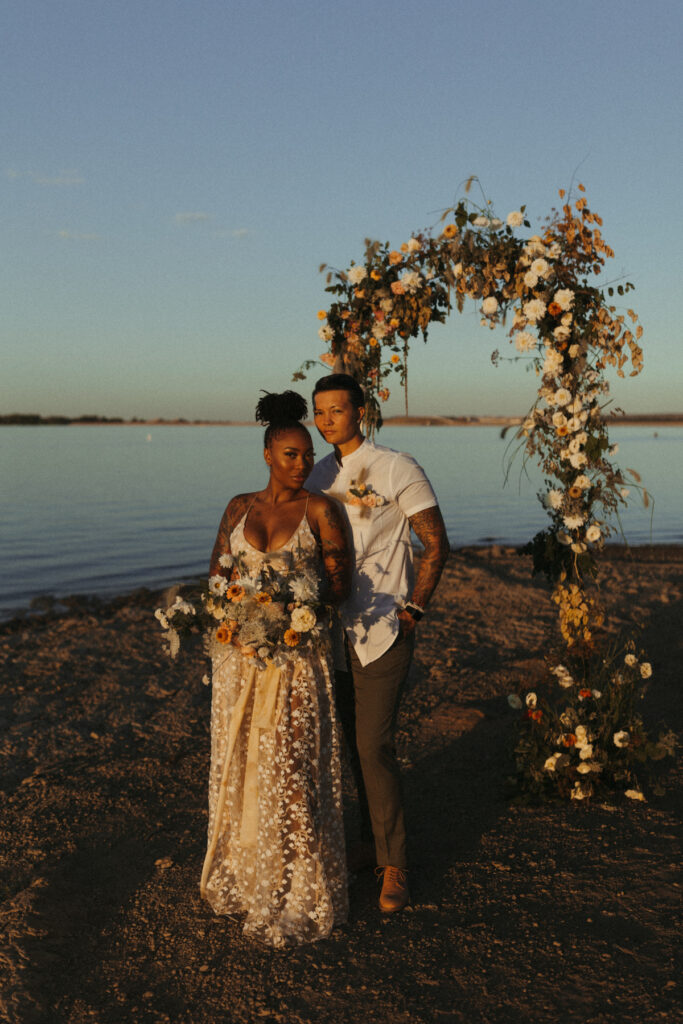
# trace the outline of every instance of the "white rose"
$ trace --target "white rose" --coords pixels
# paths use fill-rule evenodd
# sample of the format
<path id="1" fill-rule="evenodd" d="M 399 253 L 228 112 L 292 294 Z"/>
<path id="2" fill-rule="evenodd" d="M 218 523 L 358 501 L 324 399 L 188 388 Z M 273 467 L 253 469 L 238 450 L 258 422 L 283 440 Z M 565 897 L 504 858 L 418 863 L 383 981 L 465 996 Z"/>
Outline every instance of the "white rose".
<path id="1" fill-rule="evenodd" d="M 473 224 L 476 227 L 486 227 L 490 226 L 490 221 L 488 217 L 483 216 L 479 216 L 474 219 Z"/>
<path id="2" fill-rule="evenodd" d="M 518 351 L 523 352 L 531 351 L 537 347 L 537 340 L 535 336 L 528 332 L 521 332 L 516 336 L 515 345 Z"/>
<path id="3" fill-rule="evenodd" d="M 421 275 L 416 271 L 408 270 L 401 275 L 400 280 L 408 292 L 412 293 L 418 290 L 422 283 Z"/>
<path id="4" fill-rule="evenodd" d="M 566 546 L 570 545 L 572 541 L 570 536 L 566 532 L 562 531 L 558 531 L 557 538 L 558 542 Z"/>
<path id="5" fill-rule="evenodd" d="M 533 299 L 524 304 L 523 308 L 523 312 L 528 321 L 534 323 L 543 318 L 546 312 L 546 304 L 540 299 Z"/>
<path id="6" fill-rule="evenodd" d="M 562 342 L 568 340 L 571 334 L 571 330 L 568 326 L 560 325 L 554 329 L 553 334 L 557 341 Z"/>
<path id="7" fill-rule="evenodd" d="M 591 524 L 587 529 L 585 535 L 586 539 L 589 543 L 593 543 L 600 539 L 601 533 L 600 528 L 595 524 Z"/>
<path id="8" fill-rule="evenodd" d="M 526 694 L 525 702 L 527 707 L 532 709 L 536 707 L 537 703 L 537 696 L 534 692 L 530 692 Z"/>
<path id="9" fill-rule="evenodd" d="M 503 226 L 503 222 L 498 218 L 493 218 L 490 223 L 493 229 L 497 230 Z"/>
<path id="10" fill-rule="evenodd" d="M 532 289 L 536 287 L 538 283 L 538 276 L 530 270 L 525 273 L 524 279 L 524 283 L 527 288 Z"/>
<path id="11" fill-rule="evenodd" d="M 420 242 L 415 237 L 411 237 L 407 244 L 409 252 L 415 252 L 421 248 Z"/>
<path id="12" fill-rule="evenodd" d="M 613 737 L 613 741 L 615 745 L 619 748 L 624 748 L 629 744 L 630 740 L 630 734 L 626 730 L 622 730 L 615 733 Z"/>
<path id="13" fill-rule="evenodd" d="M 351 284 L 358 284 L 364 280 L 367 276 L 367 269 L 363 266 L 352 266 L 347 273 L 348 278 Z"/>
<path id="14" fill-rule="evenodd" d="M 644 794 L 639 790 L 634 789 L 630 789 L 625 791 L 625 796 L 630 799 L 634 800 L 645 801 Z"/>
<path id="15" fill-rule="evenodd" d="M 552 772 L 556 770 L 557 761 L 560 755 L 556 753 L 547 758 L 544 764 L 544 770 Z"/>
<path id="16" fill-rule="evenodd" d="M 531 271 L 540 277 L 545 277 L 552 270 L 546 260 L 542 258 L 539 258 L 534 260 L 530 267 Z"/>
<path id="17" fill-rule="evenodd" d="M 565 388 L 559 388 L 554 395 L 554 404 L 564 406 L 571 402 L 572 396 L 570 392 Z"/>
<path id="18" fill-rule="evenodd" d="M 556 411 L 552 416 L 552 423 L 556 428 L 563 427 L 567 425 L 567 419 L 565 415 L 560 411 Z"/>
<path id="19" fill-rule="evenodd" d="M 564 310 L 568 310 L 572 307 L 574 300 L 574 293 L 569 289 L 561 289 L 556 292 L 553 298 L 556 303 Z"/>
<path id="20" fill-rule="evenodd" d="M 499 303 L 495 296 L 489 296 L 482 301 L 482 312 L 487 316 L 494 316 L 498 309 Z"/>
<path id="21" fill-rule="evenodd" d="M 520 710 L 523 706 L 522 702 L 520 698 L 517 694 L 510 694 L 507 698 L 508 703 L 511 708 L 515 710 Z"/>
<path id="22" fill-rule="evenodd" d="M 461 276 L 463 272 L 463 264 L 460 262 L 454 266 L 453 271 L 455 277 Z"/>
<path id="23" fill-rule="evenodd" d="M 579 452 L 570 454 L 569 460 L 573 468 L 579 469 L 587 465 L 587 458 L 584 452 Z"/>
<path id="24" fill-rule="evenodd" d="M 334 332 L 332 328 L 327 325 L 323 325 L 318 331 L 318 337 L 325 342 L 329 342 L 334 336 Z"/>
<path id="25" fill-rule="evenodd" d="M 650 663 L 645 662 L 640 665 L 640 673 L 642 678 L 645 679 L 652 677 L 652 668 Z"/>
<path id="26" fill-rule="evenodd" d="M 587 759 L 592 758 L 593 754 L 593 745 L 589 743 L 585 743 L 580 749 L 580 758 L 583 760 Z"/>
<path id="27" fill-rule="evenodd" d="M 574 485 L 579 487 L 582 489 L 586 489 L 590 488 L 591 484 L 590 480 L 587 476 L 582 474 L 574 480 Z"/>
<path id="28" fill-rule="evenodd" d="M 316 616 L 310 607 L 298 607 L 293 610 L 291 616 L 291 626 L 297 632 L 302 633 L 310 631 L 316 623 Z"/>
<path id="29" fill-rule="evenodd" d="M 580 350 L 580 346 L 577 344 L 572 344 L 568 350 L 570 358 L 575 359 L 579 354 Z"/>
<path id="30" fill-rule="evenodd" d="M 513 228 L 522 226 L 524 221 L 524 214 L 520 211 L 511 211 L 507 216 L 507 224 Z"/>
<path id="31" fill-rule="evenodd" d="M 542 369 L 543 376 L 547 375 L 556 376 L 560 369 L 563 362 L 562 355 L 552 348 L 547 352 Z M 552 404 L 551 397 L 548 397 L 549 404 Z"/>

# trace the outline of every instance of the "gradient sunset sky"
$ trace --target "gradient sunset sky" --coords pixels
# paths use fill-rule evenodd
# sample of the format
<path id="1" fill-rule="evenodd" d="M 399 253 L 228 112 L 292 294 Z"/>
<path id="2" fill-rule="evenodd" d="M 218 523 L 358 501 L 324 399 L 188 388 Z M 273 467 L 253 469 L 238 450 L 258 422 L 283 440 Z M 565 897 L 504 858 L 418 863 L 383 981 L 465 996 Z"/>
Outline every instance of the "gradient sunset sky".
<path id="1" fill-rule="evenodd" d="M 680 98 L 683 9 L 679 2 L 511 0 L 347 0 L 346 4 L 306 0 L 8 0 L 3 11 L 1 206 L 4 239 L 1 412 L 139 417 L 250 418 L 260 389 L 284 390 L 298 364 L 323 352 L 316 312 L 327 304 L 319 263 L 342 267 L 361 257 L 366 235 L 399 245 L 461 196 L 465 178 L 476 173 L 500 218 L 524 203 L 535 227 L 557 202 L 557 190 L 580 180 L 616 255 L 607 273 L 637 285 L 628 299 L 644 325 L 645 370 L 613 389 L 616 402 L 630 412 L 683 410 L 680 312 L 682 255 Z M 493 348 L 514 355 L 504 333 L 481 329 L 474 304 L 411 348 L 411 413 L 525 413 L 538 385 L 520 362 L 491 366 Z M 403 410 L 396 378 L 386 413 Z"/>

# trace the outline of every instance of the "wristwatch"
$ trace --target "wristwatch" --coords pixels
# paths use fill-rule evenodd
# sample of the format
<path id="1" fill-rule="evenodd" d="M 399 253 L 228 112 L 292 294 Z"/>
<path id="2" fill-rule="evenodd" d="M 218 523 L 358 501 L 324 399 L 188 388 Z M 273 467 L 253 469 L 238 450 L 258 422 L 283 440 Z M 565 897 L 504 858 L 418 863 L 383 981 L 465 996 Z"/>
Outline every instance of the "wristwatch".
<path id="1" fill-rule="evenodd" d="M 405 605 L 403 610 L 407 611 L 414 620 L 418 622 L 423 618 L 424 614 L 424 609 L 412 602 L 407 602 Z"/>

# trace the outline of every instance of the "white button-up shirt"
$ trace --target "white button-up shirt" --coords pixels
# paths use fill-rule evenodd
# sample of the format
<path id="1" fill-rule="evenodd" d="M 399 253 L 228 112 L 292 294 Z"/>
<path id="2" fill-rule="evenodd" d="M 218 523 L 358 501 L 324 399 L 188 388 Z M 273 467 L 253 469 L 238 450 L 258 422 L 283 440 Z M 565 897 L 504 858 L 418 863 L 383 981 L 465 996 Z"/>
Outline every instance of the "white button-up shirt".
<path id="1" fill-rule="evenodd" d="M 408 518 L 439 503 L 424 472 L 412 456 L 376 444 L 366 439 L 357 449 L 337 462 L 334 452 L 317 462 L 306 482 L 306 488 L 316 493 L 323 493 L 339 503 L 350 528 L 355 556 L 351 595 L 340 607 L 340 619 L 362 665 L 372 663 L 390 648 L 399 631 L 397 612 L 409 597 L 414 583 L 413 552 Z"/>

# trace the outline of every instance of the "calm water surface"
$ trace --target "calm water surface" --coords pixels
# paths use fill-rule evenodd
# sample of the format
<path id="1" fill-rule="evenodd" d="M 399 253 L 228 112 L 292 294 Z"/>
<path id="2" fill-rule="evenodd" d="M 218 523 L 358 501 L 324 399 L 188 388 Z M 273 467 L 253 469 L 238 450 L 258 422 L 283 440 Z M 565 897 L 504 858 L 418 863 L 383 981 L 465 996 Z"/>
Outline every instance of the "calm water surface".
<path id="1" fill-rule="evenodd" d="M 117 594 L 144 585 L 157 588 L 205 572 L 219 520 L 229 498 L 238 492 L 259 489 L 267 483 L 260 430 L 248 427 L 2 427 L 0 438 L 0 614 L 26 607 L 34 596 L 49 594 L 60 596 L 77 593 Z M 439 497 L 453 546 L 489 543 L 517 544 L 525 542 L 548 520 L 536 497 L 541 475 L 531 466 L 527 477 L 518 458 L 505 485 L 506 444 L 496 427 L 395 428 L 382 430 L 380 443 L 412 453 L 426 470 Z M 652 519 L 635 492 L 622 520 L 629 543 L 683 543 L 680 511 L 683 492 L 679 470 L 683 455 L 683 431 L 677 428 L 624 428 L 611 431 L 620 448 L 616 463 L 638 470 L 656 500 Z M 329 449 L 316 437 L 316 453 L 319 458 Z"/>

